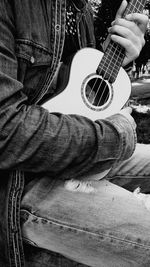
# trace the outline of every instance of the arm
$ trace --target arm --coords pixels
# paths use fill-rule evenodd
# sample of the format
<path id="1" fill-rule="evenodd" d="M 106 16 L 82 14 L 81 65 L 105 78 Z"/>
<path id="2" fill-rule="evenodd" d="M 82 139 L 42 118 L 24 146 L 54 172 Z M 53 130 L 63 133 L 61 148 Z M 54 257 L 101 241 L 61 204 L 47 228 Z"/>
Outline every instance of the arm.
<path id="1" fill-rule="evenodd" d="M 0 169 L 20 168 L 25 171 L 40 172 L 49 172 L 54 175 L 63 172 L 66 168 L 71 170 L 71 172 L 82 173 L 94 167 L 95 164 L 99 164 L 106 161 L 112 162 L 119 158 L 126 159 L 133 153 L 135 143 L 133 126 L 125 116 L 121 115 L 116 115 L 111 117 L 106 120 L 101 120 L 94 122 L 81 116 L 57 114 L 51 114 L 42 107 L 35 105 L 27 106 L 27 97 L 23 91 L 23 85 L 17 79 L 17 60 L 15 54 L 15 42 L 14 38 L 15 32 L 14 19 L 12 11 L 8 1 L 1 0 L 0 13 Z"/>

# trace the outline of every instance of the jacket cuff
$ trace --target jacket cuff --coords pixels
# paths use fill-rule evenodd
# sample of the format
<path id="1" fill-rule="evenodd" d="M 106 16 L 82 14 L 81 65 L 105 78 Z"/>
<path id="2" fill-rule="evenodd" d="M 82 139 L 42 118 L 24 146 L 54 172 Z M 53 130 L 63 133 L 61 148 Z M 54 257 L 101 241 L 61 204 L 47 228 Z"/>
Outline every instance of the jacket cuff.
<path id="1" fill-rule="evenodd" d="M 106 121 L 114 126 L 120 138 L 119 157 L 118 159 L 122 161 L 127 159 L 130 158 L 135 150 L 135 147 L 137 142 L 137 138 L 136 131 L 133 127 L 132 125 L 126 117 L 121 114 L 115 114 L 110 117 L 106 118 Z"/>

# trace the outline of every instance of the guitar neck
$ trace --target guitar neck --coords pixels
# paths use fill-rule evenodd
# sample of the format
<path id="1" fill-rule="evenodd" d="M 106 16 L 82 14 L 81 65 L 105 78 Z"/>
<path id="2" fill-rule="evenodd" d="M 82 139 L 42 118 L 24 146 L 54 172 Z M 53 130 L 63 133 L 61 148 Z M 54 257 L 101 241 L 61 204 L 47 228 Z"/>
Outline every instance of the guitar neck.
<path id="1" fill-rule="evenodd" d="M 147 1 L 145 0 L 131 0 L 128 5 L 123 15 L 124 18 L 127 14 L 134 13 L 141 13 L 143 10 Z"/>
<path id="2" fill-rule="evenodd" d="M 123 47 L 116 43 L 111 40 L 109 44 L 99 65 L 97 69 L 97 73 L 102 76 L 111 83 L 112 83 L 115 81 L 121 66 L 125 56 L 125 51 Z M 127 14 L 134 13 L 141 13 L 143 10 L 146 3 L 146 0 L 131 0 L 128 5 L 123 15 L 124 18 Z"/>

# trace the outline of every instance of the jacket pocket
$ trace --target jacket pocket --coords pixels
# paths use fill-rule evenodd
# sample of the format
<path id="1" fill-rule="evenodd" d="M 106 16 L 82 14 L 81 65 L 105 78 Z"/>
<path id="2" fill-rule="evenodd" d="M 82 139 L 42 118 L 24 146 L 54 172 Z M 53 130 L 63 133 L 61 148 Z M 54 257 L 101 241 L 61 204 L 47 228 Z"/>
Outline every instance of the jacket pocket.
<path id="1" fill-rule="evenodd" d="M 50 69 L 52 57 L 51 56 L 47 49 L 43 47 L 40 45 L 28 40 L 21 39 L 17 39 L 16 42 L 16 54 L 18 62 L 18 69 L 17 76 L 18 80 L 22 83 L 24 87 L 23 88 L 24 93 L 27 95 L 28 99 L 28 103 L 31 104 L 36 102 L 38 98 L 38 96 L 45 84 L 46 78 L 48 74 L 51 70 Z"/>

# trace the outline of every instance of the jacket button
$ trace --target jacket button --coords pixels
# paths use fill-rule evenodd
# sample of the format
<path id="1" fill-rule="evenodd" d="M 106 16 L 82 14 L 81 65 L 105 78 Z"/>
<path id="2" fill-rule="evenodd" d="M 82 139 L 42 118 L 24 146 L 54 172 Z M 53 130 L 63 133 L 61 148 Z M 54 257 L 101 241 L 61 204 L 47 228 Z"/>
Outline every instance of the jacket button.
<path id="1" fill-rule="evenodd" d="M 58 24 L 55 25 L 55 30 L 58 31 L 60 31 L 61 26 Z"/>
<path id="2" fill-rule="evenodd" d="M 32 64 L 35 62 L 35 59 L 32 55 L 30 59 L 30 60 Z"/>

